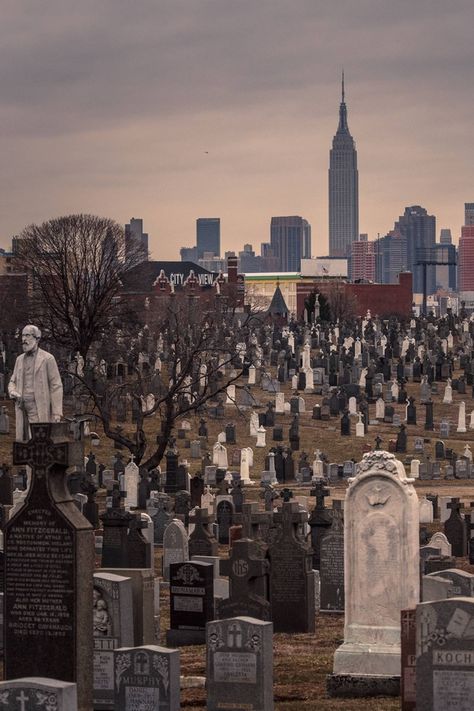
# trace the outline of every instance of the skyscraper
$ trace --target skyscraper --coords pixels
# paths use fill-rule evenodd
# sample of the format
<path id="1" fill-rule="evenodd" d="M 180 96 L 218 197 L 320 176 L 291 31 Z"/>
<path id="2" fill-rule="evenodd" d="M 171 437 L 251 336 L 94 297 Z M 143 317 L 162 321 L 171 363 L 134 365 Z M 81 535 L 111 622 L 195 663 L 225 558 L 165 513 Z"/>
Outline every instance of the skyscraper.
<path id="1" fill-rule="evenodd" d="M 360 281 L 375 281 L 376 275 L 376 257 L 375 242 L 364 239 L 351 243 L 350 274 L 351 281 L 355 282 Z"/>
<path id="2" fill-rule="evenodd" d="M 271 246 L 278 261 L 278 267 L 279 271 L 287 271 L 294 272 L 301 270 L 301 258 L 311 257 L 311 227 L 307 220 L 299 216 L 271 217 L 270 241 Z"/>
<path id="3" fill-rule="evenodd" d="M 148 258 L 148 234 L 143 232 L 143 220 L 140 218 L 136 218 L 132 217 L 129 223 L 125 225 L 125 249 L 128 254 L 132 250 L 143 250 L 144 260 Z"/>
<path id="4" fill-rule="evenodd" d="M 196 235 L 197 253 L 198 259 L 202 259 L 205 252 L 212 253 L 218 258 L 220 255 L 220 218 L 198 218 L 196 221 Z"/>
<path id="5" fill-rule="evenodd" d="M 395 224 L 395 230 L 399 231 L 406 240 L 407 260 L 406 268 L 413 273 L 413 293 L 423 293 L 423 267 L 416 263 L 423 261 L 431 261 L 434 255 L 433 249 L 436 241 L 436 219 L 434 215 L 429 215 L 423 207 L 416 205 L 406 207 L 404 213 Z M 427 294 L 434 293 L 436 286 L 436 271 L 434 265 L 428 265 L 426 269 L 426 276 Z"/>
<path id="6" fill-rule="evenodd" d="M 465 220 L 464 225 L 467 226 L 474 225 L 474 203 L 465 203 Z"/>
<path id="7" fill-rule="evenodd" d="M 474 224 L 463 226 L 459 242 L 458 265 L 458 286 L 460 292 L 470 291 L 474 291 Z"/>
<path id="8" fill-rule="evenodd" d="M 357 154 L 354 140 L 349 131 L 347 120 L 347 109 L 345 101 L 344 76 L 343 72 L 342 77 L 342 98 L 339 110 L 339 125 L 330 150 L 329 177 L 329 256 L 347 256 L 350 250 L 351 243 L 357 240 L 359 235 Z"/>

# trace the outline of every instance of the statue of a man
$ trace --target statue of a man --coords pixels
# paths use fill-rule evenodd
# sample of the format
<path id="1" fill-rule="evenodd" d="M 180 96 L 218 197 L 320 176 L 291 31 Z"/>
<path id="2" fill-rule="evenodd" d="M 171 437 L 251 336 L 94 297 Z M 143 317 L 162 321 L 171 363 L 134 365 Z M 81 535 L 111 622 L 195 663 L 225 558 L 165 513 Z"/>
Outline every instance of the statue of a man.
<path id="1" fill-rule="evenodd" d="M 17 357 L 13 373 L 8 386 L 9 396 L 15 400 L 16 418 L 16 441 L 27 441 L 29 437 L 29 423 L 44 422 L 60 422 L 62 414 L 63 387 L 56 361 L 53 355 L 43 350 L 38 347 L 41 336 L 41 331 L 36 325 L 26 325 L 22 332 L 22 345 L 24 353 Z"/>

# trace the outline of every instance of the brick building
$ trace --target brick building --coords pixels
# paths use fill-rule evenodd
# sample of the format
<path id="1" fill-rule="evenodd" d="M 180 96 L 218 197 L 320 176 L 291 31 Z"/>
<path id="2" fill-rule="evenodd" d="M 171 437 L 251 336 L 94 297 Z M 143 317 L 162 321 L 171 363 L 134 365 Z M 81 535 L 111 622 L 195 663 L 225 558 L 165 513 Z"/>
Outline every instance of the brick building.
<path id="1" fill-rule="evenodd" d="M 464 225 L 461 230 L 461 235 L 459 243 L 458 256 L 458 284 L 460 292 L 470 292 L 474 291 L 474 225 Z"/>
<path id="2" fill-rule="evenodd" d="M 396 315 L 403 317 L 410 317 L 412 313 L 413 298 L 412 281 L 412 275 L 409 271 L 399 274 L 398 284 L 356 284 L 339 281 L 336 287 L 347 290 L 355 299 L 357 315 L 364 316 L 369 309 L 373 315 L 383 316 Z M 297 311 L 298 317 L 302 317 L 304 312 L 304 305 L 305 301 L 315 288 L 322 294 L 328 293 L 334 286 L 335 282 L 326 280 L 315 280 L 297 283 Z"/>

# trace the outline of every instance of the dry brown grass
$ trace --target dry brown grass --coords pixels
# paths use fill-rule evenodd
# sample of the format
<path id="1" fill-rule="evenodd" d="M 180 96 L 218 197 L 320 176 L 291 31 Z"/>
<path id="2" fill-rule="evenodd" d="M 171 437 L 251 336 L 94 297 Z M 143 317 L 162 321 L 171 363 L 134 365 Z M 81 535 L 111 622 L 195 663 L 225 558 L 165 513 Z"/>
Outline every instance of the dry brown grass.
<path id="1" fill-rule="evenodd" d="M 288 711 L 391 711 L 399 708 L 399 699 L 388 698 L 349 700 L 327 698 L 325 682 L 327 674 L 331 673 L 334 650 L 343 637 L 343 618 L 338 616 L 324 615 L 317 618 L 316 634 L 298 635 L 274 634 L 274 685 L 276 710 Z M 338 417 L 326 422 L 311 420 L 312 406 L 321 401 L 321 396 L 304 395 L 307 412 L 300 416 L 301 450 L 307 451 L 311 462 L 315 448 L 323 450 L 333 463 L 353 458 L 357 461 L 361 459 L 365 445 L 372 446 L 377 435 L 383 439 L 382 447 L 387 449 L 389 439 L 396 439 L 397 428 L 387 424 L 372 425 L 366 438 L 341 437 Z M 255 449 L 255 439 L 249 437 L 248 413 L 239 413 L 232 405 L 226 409 L 226 416 L 222 421 L 209 420 L 209 449 L 228 420 L 236 423 L 236 446 L 228 446 L 229 462 L 234 448 L 251 445 L 254 449 L 253 478 L 258 482 L 260 472 L 264 467 L 264 456 L 271 445 L 271 429 L 267 433 L 267 449 Z M 460 435 L 455 432 L 457 420 L 457 406 L 464 398 L 468 413 L 474 404 L 468 393 L 462 397 L 454 392 L 454 403 L 451 407 L 441 403 L 444 386 L 439 383 L 440 395 L 434 397 L 434 412 L 437 431 L 441 417 L 450 417 L 453 432 L 445 444 L 460 453 L 465 443 L 472 441 L 472 432 Z M 420 496 L 430 491 L 463 498 L 468 501 L 473 494 L 472 481 L 440 481 L 416 482 L 416 488 Z M 190 676 L 205 674 L 205 650 L 203 646 L 181 648 L 181 673 Z M 436 433 L 424 431 L 424 407 L 417 404 L 419 425 L 408 427 L 408 455 L 413 455 L 414 438 L 420 436 L 428 438 L 424 451 L 434 460 L 434 443 L 438 437 Z M 189 689 L 182 692 L 181 701 L 182 707 L 191 711 L 205 708 L 205 689 Z M 114 451 L 110 443 L 103 437 L 99 446 L 94 449 L 97 460 L 110 464 Z M 12 423 L 12 434 L 0 436 L 0 461 L 10 462 L 14 428 Z M 161 602 L 161 620 L 162 640 L 169 621 L 169 598 L 167 592 L 163 590 Z M 344 499 L 346 483 L 341 482 L 331 488 L 332 498 Z M 146 425 L 147 433 L 153 440 L 159 429 L 158 420 L 151 419 Z M 263 408 L 274 397 L 257 389 L 253 391 L 259 399 Z M 287 437 L 290 416 L 277 415 L 277 423 L 284 425 L 284 436 Z M 259 486 L 247 489 L 247 500 L 258 500 Z M 309 487 L 298 487 L 291 481 L 289 487 L 302 494 L 309 494 Z M 408 384 L 408 393 L 418 397 L 420 387 L 416 384 Z M 189 459 L 189 450 L 178 440 L 181 456 Z M 474 573 L 474 567 L 464 560 L 458 562 L 459 566 Z M 200 467 L 198 460 L 191 460 L 191 474 L 196 473 Z M 155 570 L 160 571 L 161 551 L 157 548 Z M 198 418 L 192 418 L 193 429 L 190 439 L 197 434 Z M 394 404 L 395 410 L 404 419 L 404 406 Z M 283 389 L 287 400 L 292 394 L 287 384 Z M 7 402 L 12 421 L 14 423 L 12 402 Z M 98 496 L 99 504 L 104 505 L 104 493 Z M 371 417 L 375 415 L 375 405 L 370 405 Z M 221 555 L 227 554 L 225 548 L 221 548 Z M 351 427 L 355 435 L 355 419 Z"/>

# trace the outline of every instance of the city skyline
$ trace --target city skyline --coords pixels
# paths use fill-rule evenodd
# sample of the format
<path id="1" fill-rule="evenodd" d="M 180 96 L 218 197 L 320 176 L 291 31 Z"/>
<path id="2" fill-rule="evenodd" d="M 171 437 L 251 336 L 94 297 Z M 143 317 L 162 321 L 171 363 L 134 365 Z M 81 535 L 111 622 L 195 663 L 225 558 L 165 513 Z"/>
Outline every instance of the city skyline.
<path id="1" fill-rule="evenodd" d="M 196 218 L 211 215 L 221 218 L 221 252 L 268 242 L 272 215 L 303 215 L 312 226 L 313 255 L 328 253 L 328 155 L 340 98 L 340 72 L 344 64 L 351 131 L 357 142 L 359 169 L 359 229 L 372 240 L 387 233 L 406 206 L 420 205 L 437 218 L 437 229 L 450 228 L 457 244 L 464 218 L 464 202 L 473 202 L 474 168 L 469 152 L 474 101 L 471 91 L 474 69 L 471 31 L 474 9 L 468 0 L 458 0 L 446 7 L 425 1 L 395 3 L 362 0 L 356 4 L 315 2 L 311 0 L 242 0 L 238 2 L 149 0 L 133 5 L 120 0 L 76 4 L 54 0 L 41 10 L 28 0 L 28 18 L 20 4 L 8 0 L 2 13 L 1 148 L 4 166 L 1 189 L 0 247 L 8 247 L 11 237 L 30 223 L 78 211 L 108 216 L 125 225 L 133 214 L 143 219 L 153 258 L 176 259 L 181 246 L 193 243 Z"/>

